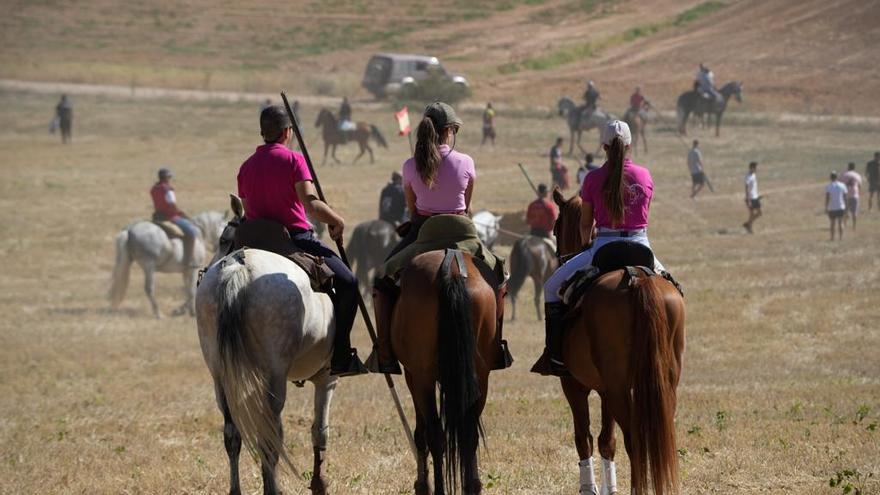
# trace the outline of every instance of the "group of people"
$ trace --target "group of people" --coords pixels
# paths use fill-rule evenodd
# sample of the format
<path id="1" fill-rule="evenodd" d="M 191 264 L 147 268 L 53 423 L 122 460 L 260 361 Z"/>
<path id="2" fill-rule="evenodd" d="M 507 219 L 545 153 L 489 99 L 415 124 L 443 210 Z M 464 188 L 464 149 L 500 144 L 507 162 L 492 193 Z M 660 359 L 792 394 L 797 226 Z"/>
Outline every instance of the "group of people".
<path id="1" fill-rule="evenodd" d="M 843 228 L 848 219 L 852 221 L 852 227 L 855 231 L 860 203 L 860 196 L 863 180 L 862 176 L 856 171 L 856 166 L 855 162 L 848 162 L 847 171 L 839 175 L 836 170 L 830 173 L 830 181 L 825 187 L 825 210 L 830 220 L 830 240 L 843 240 Z M 869 188 L 869 210 L 872 209 L 874 196 L 878 196 L 878 209 L 880 209 L 880 152 L 875 152 L 873 159 L 867 162 L 865 170 Z"/>

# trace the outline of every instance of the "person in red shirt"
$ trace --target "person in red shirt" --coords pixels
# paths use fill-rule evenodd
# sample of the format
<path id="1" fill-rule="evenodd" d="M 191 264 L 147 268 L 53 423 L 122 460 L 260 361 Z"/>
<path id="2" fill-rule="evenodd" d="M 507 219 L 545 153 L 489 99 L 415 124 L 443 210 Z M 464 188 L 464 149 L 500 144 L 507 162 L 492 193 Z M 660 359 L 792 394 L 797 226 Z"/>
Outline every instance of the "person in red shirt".
<path id="1" fill-rule="evenodd" d="M 237 177 L 239 195 L 243 203 L 246 219 L 266 219 L 281 223 L 288 231 L 294 245 L 304 252 L 323 257 L 325 263 L 335 274 L 332 292 L 329 294 L 333 302 L 335 333 L 330 369 L 331 375 L 350 376 L 368 372 L 350 344 L 350 334 L 357 311 L 358 283 L 351 271 L 336 253 L 316 238 L 306 214 L 313 219 L 327 224 L 330 237 L 336 241 L 343 239 L 344 219 L 318 197 L 310 171 L 302 154 L 290 150 L 287 145 L 292 137 L 292 124 L 285 110 L 278 105 L 268 107 L 261 112 L 260 125 L 264 143 L 242 164 Z"/>
<path id="2" fill-rule="evenodd" d="M 544 184 L 539 184 L 537 188 L 538 198 L 529 204 L 526 213 L 526 221 L 530 228 L 530 235 L 546 238 L 550 238 L 558 213 L 558 208 L 552 201 L 548 199 L 548 187 Z"/>
<path id="3" fill-rule="evenodd" d="M 178 208 L 174 189 L 171 185 L 172 173 L 168 168 L 161 168 L 158 172 L 158 182 L 151 188 L 150 193 L 154 206 L 153 221 L 169 221 L 180 227 L 184 234 L 183 244 L 184 248 L 182 263 L 185 268 L 198 268 L 193 261 L 193 252 L 196 237 L 199 233 L 198 229 L 189 219 L 187 215 Z"/>

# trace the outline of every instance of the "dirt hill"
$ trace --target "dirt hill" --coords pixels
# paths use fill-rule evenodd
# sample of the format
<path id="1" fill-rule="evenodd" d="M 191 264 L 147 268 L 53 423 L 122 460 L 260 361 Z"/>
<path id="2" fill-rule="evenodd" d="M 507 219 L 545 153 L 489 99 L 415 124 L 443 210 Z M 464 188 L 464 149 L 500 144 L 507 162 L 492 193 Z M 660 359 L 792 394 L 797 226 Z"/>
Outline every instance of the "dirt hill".
<path id="1" fill-rule="evenodd" d="M 464 72 L 473 83 L 475 101 L 494 100 L 519 106 L 550 106 L 560 94 L 579 95 L 587 78 L 597 81 L 607 106 L 620 110 L 633 87 L 640 84 L 660 107 L 672 108 L 676 95 L 689 87 L 700 60 L 714 69 L 718 83 L 735 78 L 745 82 L 746 103 L 733 110 L 750 110 L 867 115 L 880 115 L 877 48 L 880 44 L 880 2 L 853 0 L 830 2 L 822 0 L 724 1 L 664 0 L 641 2 L 625 0 L 532 0 L 428 2 L 384 2 L 377 0 L 279 3 L 259 0 L 244 6 L 238 2 L 197 0 L 173 3 L 150 0 L 128 5 L 123 11 L 113 0 L 94 0 L 88 3 L 22 2 L 0 21 L 0 77 L 23 79 L 273 92 L 280 87 L 304 93 L 368 97 L 358 86 L 367 58 L 376 51 L 424 52 L 438 56 L 452 70 Z"/>

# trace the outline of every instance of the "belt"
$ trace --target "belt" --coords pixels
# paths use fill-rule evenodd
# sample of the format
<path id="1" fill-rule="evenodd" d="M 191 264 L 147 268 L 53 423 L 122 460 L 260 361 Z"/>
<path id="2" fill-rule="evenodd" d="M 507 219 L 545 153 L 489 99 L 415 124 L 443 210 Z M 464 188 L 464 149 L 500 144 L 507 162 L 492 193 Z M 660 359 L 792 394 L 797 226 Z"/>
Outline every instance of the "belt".
<path id="1" fill-rule="evenodd" d="M 646 229 L 640 229 L 632 231 L 620 230 L 601 230 L 597 233 L 597 237 L 620 237 L 622 238 L 633 237 L 646 234 Z"/>
<path id="2" fill-rule="evenodd" d="M 438 215 L 444 215 L 449 214 L 456 215 L 460 215 L 464 216 L 468 214 L 466 210 L 456 211 L 458 212 L 439 213 L 429 212 L 421 210 L 417 210 L 417 215 L 425 218 L 426 219 Z"/>

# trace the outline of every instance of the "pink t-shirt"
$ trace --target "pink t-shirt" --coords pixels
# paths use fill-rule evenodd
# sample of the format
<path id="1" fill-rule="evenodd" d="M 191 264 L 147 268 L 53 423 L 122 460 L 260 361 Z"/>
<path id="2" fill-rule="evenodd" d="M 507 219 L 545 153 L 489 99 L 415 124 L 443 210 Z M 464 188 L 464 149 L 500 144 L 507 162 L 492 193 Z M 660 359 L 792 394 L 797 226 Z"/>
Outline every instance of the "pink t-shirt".
<path id="1" fill-rule="evenodd" d="M 306 216 L 304 207 L 295 190 L 295 184 L 302 181 L 312 181 L 312 176 L 302 155 L 292 151 L 282 144 L 274 143 L 258 146 L 254 154 L 243 163 L 238 174 L 238 194 L 245 202 L 245 216 L 249 219 L 268 219 L 282 223 L 285 227 L 307 230 L 312 227 Z"/>
<path id="2" fill-rule="evenodd" d="M 442 145 L 438 148 L 443 159 L 439 167 L 432 187 L 428 188 L 424 183 L 419 175 L 413 158 L 408 159 L 403 165 L 402 173 L 404 186 L 410 185 L 416 197 L 416 207 L 419 212 L 432 214 L 445 213 L 460 213 L 466 209 L 465 193 L 469 184 L 476 178 L 476 174 L 473 160 L 470 156 L 450 149 L 449 145 Z"/>
<path id="3" fill-rule="evenodd" d="M 609 173 L 609 166 L 607 162 L 599 169 L 589 174 L 585 177 L 581 192 L 582 200 L 593 204 L 594 217 L 597 227 L 622 230 L 638 230 L 647 227 L 650 205 L 653 194 L 653 181 L 649 171 L 645 168 L 634 163 L 627 157 L 624 162 L 624 182 L 626 186 L 625 206 L 623 223 L 619 225 L 613 225 L 604 203 L 602 188 Z"/>
<path id="4" fill-rule="evenodd" d="M 842 182 L 847 186 L 847 198 L 859 198 L 860 187 L 862 182 L 861 175 L 853 170 L 848 170 L 841 175 L 840 180 Z"/>

